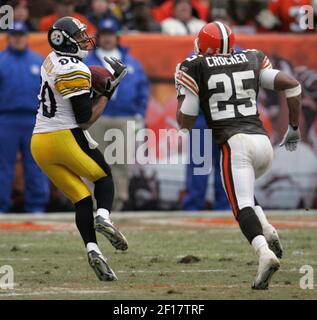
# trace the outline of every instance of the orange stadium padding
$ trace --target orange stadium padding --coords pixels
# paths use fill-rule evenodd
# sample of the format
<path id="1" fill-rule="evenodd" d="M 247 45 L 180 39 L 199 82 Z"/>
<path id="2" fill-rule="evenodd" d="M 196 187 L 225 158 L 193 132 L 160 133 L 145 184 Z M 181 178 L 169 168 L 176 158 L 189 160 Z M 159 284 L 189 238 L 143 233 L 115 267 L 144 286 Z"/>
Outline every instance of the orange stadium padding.
<path id="1" fill-rule="evenodd" d="M 121 43 L 129 47 L 131 54 L 140 60 L 146 72 L 152 80 L 172 80 L 174 73 L 176 64 L 182 60 L 193 51 L 193 36 L 168 36 L 157 34 L 145 34 L 143 35 L 130 35 L 122 36 Z M 317 60 L 315 54 L 317 51 L 317 35 L 266 34 L 259 34 L 257 35 L 238 35 L 236 41 L 237 45 L 242 48 L 254 48 L 262 50 L 269 54 L 276 54 L 291 61 L 294 66 L 305 64 L 309 68 L 317 69 Z M 30 34 L 30 47 L 44 56 L 50 52 L 50 48 L 47 41 L 47 34 Z M 0 34 L 0 50 L 4 49 L 6 45 L 6 34 Z"/>

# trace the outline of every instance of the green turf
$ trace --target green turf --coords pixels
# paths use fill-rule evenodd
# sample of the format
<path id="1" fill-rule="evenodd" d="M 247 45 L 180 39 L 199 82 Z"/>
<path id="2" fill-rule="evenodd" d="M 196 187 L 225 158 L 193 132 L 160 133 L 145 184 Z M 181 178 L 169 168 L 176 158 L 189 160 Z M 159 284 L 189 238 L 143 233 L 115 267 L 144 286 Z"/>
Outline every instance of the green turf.
<path id="1" fill-rule="evenodd" d="M 99 282 L 87 262 L 86 253 L 76 230 L 48 232 L 38 231 L 0 231 L 0 266 L 8 264 L 14 268 L 16 285 L 14 290 L 0 290 L 0 299 L 207 299 L 317 299 L 317 288 L 313 290 L 302 290 L 299 286 L 300 277 L 299 268 L 303 265 L 311 265 L 317 273 L 317 234 L 316 229 L 284 229 L 279 232 L 285 248 L 285 253 L 280 271 L 274 277 L 270 291 L 252 291 L 250 287 L 257 268 L 257 258 L 247 242 L 236 227 L 219 228 L 207 226 L 179 226 L 171 224 L 162 225 L 149 221 L 135 219 L 118 220 L 117 223 L 128 238 L 130 247 L 126 253 L 116 252 L 104 237 L 99 236 L 99 243 L 112 268 L 116 271 L 119 281 L 115 282 Z M 193 255 L 199 258 L 199 262 L 186 264 L 179 263 L 180 257 Z"/>

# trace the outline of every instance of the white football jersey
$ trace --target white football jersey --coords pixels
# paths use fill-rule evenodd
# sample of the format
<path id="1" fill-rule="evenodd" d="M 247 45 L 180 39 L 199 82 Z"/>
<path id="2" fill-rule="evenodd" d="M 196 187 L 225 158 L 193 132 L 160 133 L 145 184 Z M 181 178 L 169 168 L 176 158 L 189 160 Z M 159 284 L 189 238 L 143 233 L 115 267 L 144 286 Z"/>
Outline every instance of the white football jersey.
<path id="1" fill-rule="evenodd" d="M 47 57 L 41 67 L 41 87 L 39 97 L 39 106 L 35 124 L 34 133 L 41 133 L 74 128 L 79 127 L 74 114 L 70 98 L 77 95 L 91 92 L 91 73 L 88 67 L 82 62 L 74 57 L 60 56 L 52 51 Z"/>

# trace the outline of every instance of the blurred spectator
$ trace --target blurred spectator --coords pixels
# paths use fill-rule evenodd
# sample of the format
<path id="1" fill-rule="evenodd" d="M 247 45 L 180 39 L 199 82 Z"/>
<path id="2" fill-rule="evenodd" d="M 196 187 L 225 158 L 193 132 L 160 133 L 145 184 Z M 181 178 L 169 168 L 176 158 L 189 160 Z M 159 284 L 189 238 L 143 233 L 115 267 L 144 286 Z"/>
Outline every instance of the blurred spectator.
<path id="1" fill-rule="evenodd" d="M 270 0 L 268 5 L 268 9 L 265 13 L 264 19 L 271 22 L 267 25 L 267 29 L 276 31 L 289 32 L 294 32 L 299 33 L 309 31 L 307 30 L 303 30 L 300 26 L 301 11 L 301 7 L 305 5 L 312 5 L 315 0 Z"/>
<path id="2" fill-rule="evenodd" d="M 315 127 L 317 119 L 317 72 L 311 69 L 306 66 L 297 66 L 294 70 L 294 74 L 297 80 L 301 83 L 302 87 L 302 120 L 305 124 L 305 131 L 302 136 L 304 142 L 306 141 L 305 136 L 307 133 L 307 139 L 314 148 L 317 143 L 316 136 L 311 134 L 315 132 L 316 127 Z"/>
<path id="3" fill-rule="evenodd" d="M 220 20 L 233 24 L 233 28 L 236 33 L 252 33 L 272 31 L 293 32 L 303 32 L 307 30 L 302 30 L 299 24 L 302 14 L 302 6 L 307 5 L 317 5 L 317 0 L 233 0 L 224 1 L 218 0 L 210 0 L 210 6 L 213 10 L 210 10 L 209 21 Z"/>
<path id="4" fill-rule="evenodd" d="M 193 17 L 192 12 L 192 5 L 190 0 L 175 0 L 174 2 L 173 13 L 174 17 L 168 18 L 161 22 L 162 32 L 166 34 L 173 35 L 182 35 L 197 34 L 206 23 L 205 21 Z"/>
<path id="5" fill-rule="evenodd" d="M 36 21 L 36 25 L 38 25 L 38 23 L 39 19 L 53 12 L 54 8 L 54 0 L 31 0 L 33 1 L 28 1 L 28 6 L 30 13 L 30 17 L 32 17 L 32 19 Z"/>
<path id="6" fill-rule="evenodd" d="M 91 0 L 76 0 L 76 12 L 81 13 L 79 14 L 85 15 L 89 12 L 91 5 Z"/>
<path id="7" fill-rule="evenodd" d="M 51 14 L 42 18 L 39 23 L 39 30 L 43 32 L 47 32 L 55 22 L 57 20 L 62 17 L 67 16 L 71 16 L 78 19 L 87 26 L 87 32 L 90 34 L 94 34 L 96 31 L 95 27 L 91 24 L 87 18 L 82 15 L 75 12 L 75 0 L 54 0 L 55 5 L 54 6 L 54 13 Z"/>
<path id="8" fill-rule="evenodd" d="M 114 18 L 114 14 L 113 16 L 111 9 L 110 11 L 110 1 L 108 0 L 92 0 L 91 3 L 91 10 L 87 17 L 92 24 L 97 28 L 100 22 L 106 19 L 107 18 Z"/>
<path id="9" fill-rule="evenodd" d="M 36 31 L 36 28 L 31 21 L 29 15 L 28 1 L 26 0 L 10 0 L 12 1 L 8 1 L 8 5 L 12 6 L 14 10 L 14 20 L 17 21 L 25 23 L 29 31 Z"/>
<path id="10" fill-rule="evenodd" d="M 235 33 L 244 33 L 253 34 L 261 31 L 260 23 L 256 21 L 257 17 L 264 7 L 265 9 L 266 1 L 264 0 L 230 0 L 226 2 L 227 6 L 227 11 L 230 17 L 232 26 Z"/>
<path id="11" fill-rule="evenodd" d="M 112 11 L 115 16 L 121 23 L 121 25 L 125 26 L 128 23 L 133 19 L 132 5 L 132 1 L 130 0 L 117 0 L 115 5 L 112 6 Z"/>
<path id="12" fill-rule="evenodd" d="M 160 203 L 159 199 L 160 195 L 160 187 L 159 182 L 157 178 L 157 174 L 154 170 L 151 175 L 147 174 L 141 165 L 137 166 L 130 181 L 129 186 L 129 198 L 124 210 L 132 211 L 147 210 L 151 210 L 151 211 L 160 209 Z"/>
<path id="13" fill-rule="evenodd" d="M 169 18 L 173 16 L 173 9 L 175 0 L 167 0 L 158 7 L 153 9 L 152 14 L 155 20 L 159 22 L 161 22 L 165 19 Z M 193 16 L 202 20 L 207 21 L 209 12 L 208 8 L 205 4 L 198 0 L 192 0 L 191 2 L 192 4 Z"/>
<path id="14" fill-rule="evenodd" d="M 227 1 L 225 2 L 221 0 L 210 0 L 208 22 L 215 21 L 220 21 L 229 25 L 233 24 L 232 23 L 231 19 L 228 12 L 228 3 Z"/>
<path id="15" fill-rule="evenodd" d="M 117 21 L 113 19 L 105 19 L 98 28 L 97 39 L 98 48 L 88 56 L 85 62 L 88 65 L 103 65 L 108 68 L 110 68 L 104 60 L 104 56 L 120 58 L 127 66 L 128 70 L 128 74 L 123 80 L 111 99 L 108 103 L 104 113 L 96 123 L 89 130 L 98 143 L 102 153 L 104 153 L 106 148 L 109 143 L 104 141 L 105 132 L 110 129 L 118 129 L 124 134 L 125 150 L 125 155 L 122 155 L 124 160 L 124 164 L 114 164 L 110 166 L 114 177 L 115 189 L 114 210 L 121 210 L 128 199 L 128 188 L 130 172 L 130 168 L 127 164 L 127 154 L 126 142 L 132 137 L 134 132 L 128 132 L 127 121 L 138 121 L 138 127 L 143 121 L 149 97 L 149 82 L 139 62 L 134 58 L 128 54 L 128 49 L 120 45 L 118 36 L 119 26 Z"/>
<path id="16" fill-rule="evenodd" d="M 146 1 L 139 1 L 134 3 L 132 11 L 133 13 L 133 19 L 128 22 L 125 26 L 127 30 L 143 32 L 148 32 L 159 33 L 161 32 L 161 28 L 160 24 L 155 21 L 152 17 L 151 14 L 151 10 L 149 6 Z"/>
<path id="17" fill-rule="evenodd" d="M 32 157 L 30 150 L 30 141 L 34 125 L 38 102 L 37 96 L 40 82 L 40 70 L 43 59 L 36 53 L 28 49 L 28 38 L 27 34 L 28 30 L 26 24 L 19 22 L 15 22 L 13 29 L 8 31 L 8 47 L 0 53 L 0 139 L 3 143 L 0 144 L 0 179 L 1 183 L 0 202 L 0 212 L 8 212 L 11 206 L 12 183 L 13 183 L 16 160 L 18 151 L 22 154 L 25 179 L 25 211 L 30 212 L 44 212 L 48 199 L 48 180 L 36 165 Z"/>
<path id="18" fill-rule="evenodd" d="M 157 7 L 164 3 L 165 2 L 167 1 L 165 0 L 148 0 L 149 5 L 152 7 Z"/>
<path id="19" fill-rule="evenodd" d="M 295 68 L 295 75 L 297 80 L 301 82 L 303 90 L 303 94 L 307 94 L 310 96 L 317 102 L 317 71 L 311 69 L 305 66 L 299 66 Z"/>

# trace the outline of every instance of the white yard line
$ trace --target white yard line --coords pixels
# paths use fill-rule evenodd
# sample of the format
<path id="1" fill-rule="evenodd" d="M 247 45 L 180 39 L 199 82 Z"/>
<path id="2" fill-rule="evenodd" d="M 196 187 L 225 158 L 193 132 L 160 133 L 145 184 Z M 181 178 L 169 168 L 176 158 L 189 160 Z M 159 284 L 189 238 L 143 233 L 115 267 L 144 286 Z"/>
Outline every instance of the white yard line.
<path id="1" fill-rule="evenodd" d="M 47 288 L 40 290 L 35 290 L 27 289 L 29 290 L 21 289 L 15 289 L 11 291 L 5 292 L 1 291 L 0 297 L 6 298 L 9 297 L 26 296 L 24 297 L 36 296 L 59 295 L 66 295 L 71 294 L 78 295 L 102 294 L 119 293 L 122 291 L 122 287 L 116 290 L 107 290 L 79 289 L 61 288 L 57 288 L 51 287 L 53 288 Z M 243 288 L 249 288 L 249 284 L 216 285 L 208 284 L 196 284 L 198 285 L 189 286 L 185 285 L 188 289 L 191 288 L 196 288 L 205 287 L 209 289 L 214 289 L 212 288 L 220 289 Z M 274 284 L 270 286 L 273 288 L 288 288 L 290 287 L 297 288 L 297 285 L 292 285 Z M 183 288 L 184 285 L 171 285 L 170 288 Z M 165 288 L 161 288 L 153 287 L 153 289 L 167 289 Z M 143 289 L 136 287 L 132 289 L 138 290 Z"/>
<path id="2" fill-rule="evenodd" d="M 32 259 L 25 257 L 20 257 L 22 258 L 0 258 L 0 261 L 30 261 Z M 33 261 L 35 259 L 33 258 L 32 258 Z"/>
<path id="3" fill-rule="evenodd" d="M 20 296 L 40 296 L 51 295 L 72 294 L 107 294 L 115 292 L 114 290 L 86 290 L 88 289 L 81 290 L 58 288 L 60 290 L 54 290 L 56 289 L 50 290 L 44 290 L 28 292 L 27 291 L 23 292 L 15 292 L 11 292 L 0 294 L 0 299 L 1 297 Z"/>
<path id="4" fill-rule="evenodd" d="M 201 269 L 193 270 L 189 270 L 191 269 L 187 270 L 119 270 L 115 272 L 118 273 L 145 273 L 149 274 L 172 273 L 218 273 L 225 272 L 228 270 L 220 269 L 205 269 L 199 270 Z"/>

